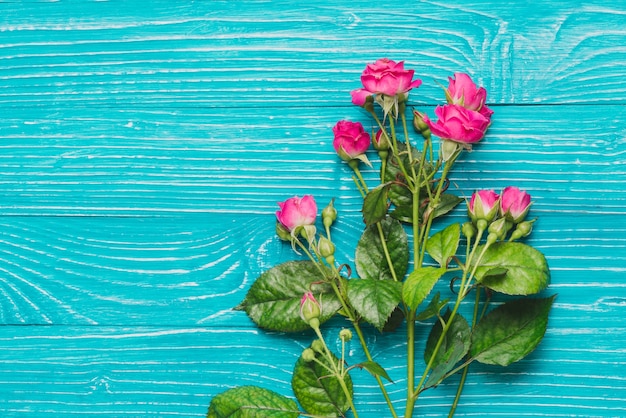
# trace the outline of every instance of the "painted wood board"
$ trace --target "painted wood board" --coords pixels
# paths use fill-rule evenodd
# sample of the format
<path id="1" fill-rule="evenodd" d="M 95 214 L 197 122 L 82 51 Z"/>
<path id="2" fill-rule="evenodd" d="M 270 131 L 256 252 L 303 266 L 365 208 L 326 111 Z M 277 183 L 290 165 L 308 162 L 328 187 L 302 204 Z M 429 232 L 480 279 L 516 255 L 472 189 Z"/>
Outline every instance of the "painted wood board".
<path id="1" fill-rule="evenodd" d="M 513 183 L 530 191 L 536 201 L 531 212 L 540 217 L 531 242 L 547 255 L 553 274 L 549 293 L 559 293 L 546 338 L 532 356 L 500 373 L 495 368 L 477 367 L 467 385 L 457 416 L 626 416 L 625 350 L 626 252 L 626 165 L 624 59 L 626 3 L 545 1 L 540 4 L 481 1 L 416 2 L 310 1 L 304 6 L 288 1 L 166 2 L 0 2 L 0 277 L 0 415 L 9 417 L 74 416 L 203 416 L 211 397 L 232 386 L 256 383 L 290 396 L 289 381 L 294 361 L 313 336 L 307 333 L 285 336 L 256 330 L 243 313 L 231 310 L 242 299 L 252 280 L 264 270 L 294 256 L 273 234 L 275 203 L 294 194 L 314 193 L 321 203 L 336 197 L 341 216 L 335 232 L 344 245 L 339 255 L 352 261 L 354 241 L 361 231 L 360 199 L 350 186 L 350 173 L 330 148 L 332 125 L 342 117 L 367 122 L 364 112 L 350 104 L 349 91 L 359 86 L 359 76 L 365 64 L 383 56 L 405 61 L 425 82 L 411 97 L 411 105 L 430 113 L 444 98 L 439 84 L 456 71 L 468 72 L 487 88 L 496 116 L 485 141 L 463 157 L 453 176 L 454 189 L 468 197 L 478 182 L 496 190 Z M 402 334 L 372 335 L 375 358 L 386 359 L 395 384 L 388 386 L 395 404 L 403 404 Z M 358 375 L 356 393 L 362 416 L 380 418 L 384 405 L 372 379 Z M 455 380 L 423 396 L 419 416 L 444 416 L 455 391 Z M 327 331 L 330 339 L 343 324 L 335 320 Z M 451 218 L 462 222 L 465 210 L 458 208 Z M 355 345 L 349 359 L 359 362 L 361 354 Z M 372 181 L 374 169 L 364 173 Z"/>

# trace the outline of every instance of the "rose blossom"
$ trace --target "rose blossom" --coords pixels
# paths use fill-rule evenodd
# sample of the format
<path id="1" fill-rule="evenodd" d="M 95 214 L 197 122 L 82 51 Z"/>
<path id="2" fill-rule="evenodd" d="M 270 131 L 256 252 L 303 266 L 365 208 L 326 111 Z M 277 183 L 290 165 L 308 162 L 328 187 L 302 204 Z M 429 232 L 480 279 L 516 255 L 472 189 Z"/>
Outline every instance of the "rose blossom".
<path id="1" fill-rule="evenodd" d="M 481 140 L 490 124 L 490 120 L 478 112 L 466 108 L 457 104 L 450 104 L 442 106 L 437 106 L 434 113 L 439 117 L 436 123 L 432 122 L 426 115 L 423 115 L 424 122 L 428 125 L 432 133 L 443 139 L 465 144 L 475 143 Z"/>
<path id="2" fill-rule="evenodd" d="M 501 195 L 500 210 L 501 214 L 514 223 L 519 223 L 525 218 L 529 210 L 531 203 L 531 196 L 527 193 L 513 186 L 509 186 L 504 188 Z"/>
<path id="3" fill-rule="evenodd" d="M 473 193 L 468 204 L 468 213 L 472 221 L 484 220 L 488 222 L 492 221 L 496 217 L 499 208 L 498 203 L 499 195 L 492 190 L 481 190 Z"/>
<path id="4" fill-rule="evenodd" d="M 390 96 L 406 93 L 413 88 L 417 88 L 421 83 L 420 79 L 412 80 L 415 70 L 405 70 L 403 60 L 397 63 L 386 58 L 379 59 L 374 63 L 367 64 L 361 76 L 363 88 L 351 91 L 352 98 L 352 102 L 356 105 L 360 106 L 364 105 L 368 96 L 379 94 Z"/>
<path id="5" fill-rule="evenodd" d="M 278 204 L 280 208 L 276 213 L 277 220 L 281 224 L 290 232 L 301 226 L 313 225 L 315 222 L 317 214 L 317 206 L 312 195 L 306 195 L 301 198 L 296 196 L 288 199 L 284 202 L 279 202 Z"/>
<path id="6" fill-rule="evenodd" d="M 486 99 L 486 90 L 482 87 L 477 87 L 470 77 L 470 76 L 464 73 L 455 73 L 453 78 L 449 76 L 449 86 L 445 93 L 449 104 L 458 104 L 470 110 L 477 111 L 489 120 L 493 113 L 494 112 L 485 105 Z"/>
<path id="7" fill-rule="evenodd" d="M 369 147 L 371 142 L 370 136 L 364 129 L 361 123 L 344 120 L 345 121 L 340 121 L 332 128 L 334 135 L 333 146 L 337 153 L 343 160 L 348 161 L 360 158 L 366 151 Z"/>

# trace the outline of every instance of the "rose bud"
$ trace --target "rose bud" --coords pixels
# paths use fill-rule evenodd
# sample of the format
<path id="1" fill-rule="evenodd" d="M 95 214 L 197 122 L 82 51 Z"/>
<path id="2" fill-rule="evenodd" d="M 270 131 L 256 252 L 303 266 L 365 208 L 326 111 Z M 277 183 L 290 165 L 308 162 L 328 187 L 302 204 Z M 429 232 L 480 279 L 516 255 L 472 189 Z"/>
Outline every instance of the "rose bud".
<path id="1" fill-rule="evenodd" d="M 508 186 L 502 191 L 500 203 L 500 213 L 510 221 L 516 224 L 524 220 L 531 206 L 531 196 L 524 191 L 512 186 Z"/>
<path id="2" fill-rule="evenodd" d="M 313 328 L 319 328 L 319 318 L 321 314 L 321 305 L 315 298 L 311 292 L 306 292 L 301 299 L 300 304 L 300 316 L 304 322 L 308 324 Z"/>
<path id="3" fill-rule="evenodd" d="M 391 97 L 399 96 L 403 100 L 410 90 L 421 86 L 421 80 L 417 79 L 413 81 L 414 70 L 404 70 L 404 61 L 395 62 L 386 58 L 378 60 L 374 63 L 367 64 L 361 76 L 362 88 L 351 91 L 352 103 L 359 106 L 365 105 L 367 98 L 373 95 L 383 95 Z"/>
<path id="4" fill-rule="evenodd" d="M 337 123 L 332 129 L 334 134 L 333 147 L 341 159 L 345 161 L 360 160 L 371 166 L 365 154 L 371 143 L 370 135 L 364 129 L 361 123 L 344 120 Z"/>
<path id="5" fill-rule="evenodd" d="M 473 193 L 468 204 L 468 214 L 474 223 L 476 223 L 480 220 L 484 221 L 488 223 L 494 220 L 498 212 L 498 201 L 499 197 L 498 194 L 491 190 L 483 190 Z"/>
<path id="6" fill-rule="evenodd" d="M 485 105 L 486 99 L 486 90 L 482 87 L 477 87 L 470 77 L 470 76 L 464 73 L 455 73 L 453 78 L 449 76 L 449 87 L 445 91 L 446 97 L 449 104 L 458 104 L 470 110 L 477 111 L 489 120 L 494 112 Z"/>
<path id="7" fill-rule="evenodd" d="M 296 228 L 314 224 L 317 216 L 317 207 L 313 196 L 309 195 L 306 195 L 301 198 L 296 196 L 288 199 L 284 202 L 279 202 L 278 204 L 280 208 L 276 213 L 277 220 L 286 229 L 293 234 Z"/>

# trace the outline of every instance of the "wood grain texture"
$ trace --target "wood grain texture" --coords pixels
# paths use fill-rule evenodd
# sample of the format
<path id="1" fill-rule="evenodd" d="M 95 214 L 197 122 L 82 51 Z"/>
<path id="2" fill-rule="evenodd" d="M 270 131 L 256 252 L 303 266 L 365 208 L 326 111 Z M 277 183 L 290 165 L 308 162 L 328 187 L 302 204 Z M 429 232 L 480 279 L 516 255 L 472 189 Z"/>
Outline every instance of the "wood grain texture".
<path id="1" fill-rule="evenodd" d="M 487 138 L 462 158 L 452 176 L 452 190 L 465 197 L 478 187 L 499 189 L 511 183 L 529 191 L 535 200 L 530 216 L 539 216 L 530 242 L 546 254 L 553 276 L 547 294 L 558 293 L 545 340 L 529 358 L 504 370 L 476 365 L 467 384 L 457 416 L 626 417 L 626 208 L 626 83 L 623 76 L 626 48 L 626 3 L 594 0 L 499 3 L 495 1 L 334 1 L 221 1 L 178 3 L 159 0 L 150 2 L 0 2 L 0 370 L 0 417 L 105 416 L 204 416 L 211 397 L 235 385 L 258 384 L 289 396 L 292 364 L 313 336 L 306 333 L 288 336 L 256 330 L 243 312 L 233 311 L 259 273 L 294 256 L 290 248 L 273 236 L 276 202 L 296 194 L 313 193 L 322 204 L 335 197 L 340 216 L 333 236 L 341 243 L 337 258 L 352 262 L 356 237 L 361 233 L 360 198 L 352 186 L 351 172 L 331 151 L 331 127 L 342 118 L 370 123 L 363 112 L 350 104 L 349 91 L 359 86 L 359 76 L 366 63 L 386 55 L 413 68 L 425 84 L 411 94 L 411 105 L 429 113 L 444 99 L 439 84 L 456 71 L 468 72 L 489 90 L 489 101 L 496 113 Z M 372 333 L 369 339 L 376 359 L 383 362 L 395 383 L 387 385 L 394 402 L 404 404 L 404 335 Z M 361 372 L 356 379 L 357 406 L 365 418 L 380 418 L 385 406 L 373 380 Z M 445 417 L 457 383 L 453 380 L 422 396 L 418 416 Z M 325 332 L 334 343 L 342 321 L 333 321 Z M 349 363 L 363 360 L 355 344 L 349 350 Z M 459 207 L 450 220 L 463 222 L 465 214 Z M 416 332 L 425 337 L 431 324 L 425 323 Z M 373 182 L 377 172 L 365 169 L 365 177 Z M 446 282 L 436 289 L 449 295 Z"/>

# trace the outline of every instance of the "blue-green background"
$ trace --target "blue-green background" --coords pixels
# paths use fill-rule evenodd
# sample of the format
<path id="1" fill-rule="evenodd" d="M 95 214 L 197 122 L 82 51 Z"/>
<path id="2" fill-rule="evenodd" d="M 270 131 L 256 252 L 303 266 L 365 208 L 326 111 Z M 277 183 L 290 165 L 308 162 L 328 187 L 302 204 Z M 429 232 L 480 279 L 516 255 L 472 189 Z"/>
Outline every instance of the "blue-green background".
<path id="1" fill-rule="evenodd" d="M 430 114 L 444 99 L 441 87 L 454 72 L 466 72 L 487 89 L 489 105 L 496 111 L 487 138 L 470 153 L 464 153 L 452 176 L 451 190 L 467 198 L 476 187 L 498 189 L 511 184 L 531 192 L 534 202 L 530 216 L 538 217 L 530 243 L 546 254 L 553 276 L 547 294 L 558 293 L 545 339 L 528 358 L 505 369 L 473 366 L 457 416 L 626 417 L 626 90 L 626 2 L 622 1 L 357 1 L 182 1 L 146 1 L 0 2 L 0 417 L 104 416 L 119 417 L 170 416 L 203 417 L 212 396 L 237 385 L 258 384 L 290 397 L 291 368 L 312 334 L 283 335 L 258 331 L 242 312 L 233 311 L 258 273 L 294 256 L 274 235 L 275 204 L 293 195 L 314 194 L 321 206 L 334 197 L 340 214 L 334 235 L 341 245 L 338 256 L 350 262 L 361 229 L 360 198 L 354 190 L 349 169 L 337 160 L 331 146 L 333 124 L 345 118 L 372 125 L 362 110 L 351 105 L 349 91 L 357 87 L 365 64 L 382 57 L 405 61 L 424 84 L 411 93 L 411 106 Z M 395 383 L 387 386 L 395 403 L 404 405 L 404 335 L 370 333 L 368 338 L 377 361 L 384 364 Z M 362 371 L 355 376 L 356 401 L 362 417 L 387 417 L 374 380 Z M 445 416 L 458 380 L 454 380 L 424 394 L 418 406 L 418 416 Z M 349 363 L 363 358 L 356 343 L 349 348 Z M 420 342 L 427 336 L 429 322 L 416 330 Z M 462 222 L 465 213 L 460 207 L 450 219 Z M 336 343 L 337 321 L 326 335 Z M 366 179 L 375 179 L 376 170 L 365 170 Z"/>

